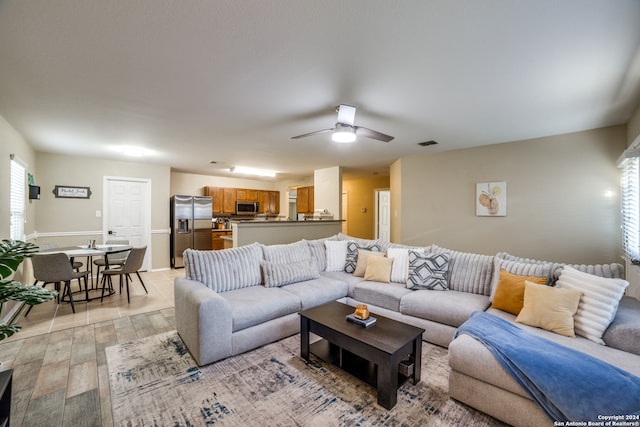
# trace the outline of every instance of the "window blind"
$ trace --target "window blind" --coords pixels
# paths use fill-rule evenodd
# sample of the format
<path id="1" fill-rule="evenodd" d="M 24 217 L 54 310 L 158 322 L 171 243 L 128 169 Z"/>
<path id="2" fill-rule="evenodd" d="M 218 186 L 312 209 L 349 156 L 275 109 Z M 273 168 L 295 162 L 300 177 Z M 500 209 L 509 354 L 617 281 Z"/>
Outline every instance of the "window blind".
<path id="1" fill-rule="evenodd" d="M 25 214 L 26 183 L 25 176 L 26 169 L 23 163 L 14 157 L 11 160 L 10 205 L 10 238 L 14 240 L 25 240 L 24 230 Z"/>
<path id="2" fill-rule="evenodd" d="M 630 261 L 636 264 L 640 263 L 640 217 L 639 213 L 640 209 L 640 158 L 636 156 L 625 158 L 621 165 L 622 170 L 621 183 L 621 192 L 622 238 L 623 248 Z"/>

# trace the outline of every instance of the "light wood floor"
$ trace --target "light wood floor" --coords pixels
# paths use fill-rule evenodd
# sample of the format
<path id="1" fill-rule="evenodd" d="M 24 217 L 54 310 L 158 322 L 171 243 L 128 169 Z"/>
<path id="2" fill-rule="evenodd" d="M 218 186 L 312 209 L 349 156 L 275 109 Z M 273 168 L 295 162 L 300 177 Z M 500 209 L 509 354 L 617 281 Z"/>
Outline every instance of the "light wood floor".
<path id="1" fill-rule="evenodd" d="M 24 329 L 0 344 L 0 360 L 3 364 L 3 369 L 13 369 L 11 426 L 113 426 L 106 360 L 104 348 L 117 344 L 130 341 L 175 329 L 173 290 L 174 277 L 184 275 L 184 269 L 155 272 L 140 273 L 150 294 L 146 294 L 136 278 L 130 289 L 131 303 L 127 303 L 126 293 L 106 297 L 102 303 L 98 300 L 87 303 L 76 303 L 76 313 L 72 313 L 68 302 L 57 305 L 55 301 L 35 306 L 26 318 L 22 317 L 18 322 Z"/>

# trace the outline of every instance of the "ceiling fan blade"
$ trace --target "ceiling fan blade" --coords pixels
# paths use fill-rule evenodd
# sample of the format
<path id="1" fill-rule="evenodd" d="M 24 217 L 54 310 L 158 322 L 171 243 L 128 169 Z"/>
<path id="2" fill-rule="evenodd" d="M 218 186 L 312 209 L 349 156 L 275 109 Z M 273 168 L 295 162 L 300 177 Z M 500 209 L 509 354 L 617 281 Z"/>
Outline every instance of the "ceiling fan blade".
<path id="1" fill-rule="evenodd" d="M 326 129 L 312 132 L 295 136 L 294 136 L 290 139 L 298 139 L 310 136 L 317 134 L 323 133 L 330 132 L 334 130 L 333 128 L 329 129 Z"/>
<path id="2" fill-rule="evenodd" d="M 356 107 L 351 106 L 342 104 L 338 108 L 338 115 L 337 122 L 342 124 L 346 124 L 350 126 L 354 125 L 355 116 L 356 112 Z"/>
<path id="3" fill-rule="evenodd" d="M 355 126 L 356 134 L 358 136 L 362 136 L 386 142 L 387 143 L 395 138 L 389 135 L 384 134 L 380 132 L 363 127 Z"/>

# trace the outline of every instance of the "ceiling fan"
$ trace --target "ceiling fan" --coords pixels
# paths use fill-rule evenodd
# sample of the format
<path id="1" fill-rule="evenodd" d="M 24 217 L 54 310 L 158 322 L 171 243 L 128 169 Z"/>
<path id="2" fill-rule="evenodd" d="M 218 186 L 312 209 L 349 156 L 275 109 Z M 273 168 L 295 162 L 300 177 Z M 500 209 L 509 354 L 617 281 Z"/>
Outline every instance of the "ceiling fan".
<path id="1" fill-rule="evenodd" d="M 356 136 L 361 136 L 386 142 L 393 141 L 394 137 L 374 130 L 359 126 L 354 126 L 356 107 L 342 104 L 335 108 L 338 114 L 337 121 L 334 128 L 316 131 L 292 137 L 292 139 L 298 139 L 322 133 L 332 132 L 332 140 L 336 142 L 348 143 L 356 141 Z"/>

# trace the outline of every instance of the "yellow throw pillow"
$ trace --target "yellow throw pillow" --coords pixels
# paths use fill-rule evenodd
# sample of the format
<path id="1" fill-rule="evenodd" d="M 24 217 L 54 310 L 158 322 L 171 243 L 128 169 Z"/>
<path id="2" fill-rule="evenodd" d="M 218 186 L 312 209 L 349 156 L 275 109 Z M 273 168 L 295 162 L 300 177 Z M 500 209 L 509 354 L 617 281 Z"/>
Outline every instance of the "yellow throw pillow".
<path id="1" fill-rule="evenodd" d="M 564 289 L 541 285 L 525 281 L 524 306 L 515 321 L 527 325 L 542 328 L 563 335 L 570 337 L 575 338 L 574 323 L 574 315 L 578 308 L 582 292 L 574 289 Z"/>
<path id="2" fill-rule="evenodd" d="M 545 285 L 548 279 L 546 277 L 526 276 L 517 275 L 510 273 L 504 269 L 501 269 L 500 276 L 493 299 L 492 308 L 499 309 L 513 314 L 518 315 L 523 306 L 525 283 L 527 280 L 534 283 Z"/>
<path id="3" fill-rule="evenodd" d="M 369 257 L 384 257 L 386 253 L 382 252 L 376 252 L 362 249 L 358 249 L 357 261 L 355 269 L 353 273 L 352 272 L 353 276 L 362 277 L 364 276 L 367 266 L 367 261 Z"/>
<path id="4" fill-rule="evenodd" d="M 381 257 L 374 257 L 368 257 L 366 270 L 364 275 L 364 279 L 370 281 L 376 281 L 380 282 L 389 283 L 393 261 L 393 258 Z"/>

